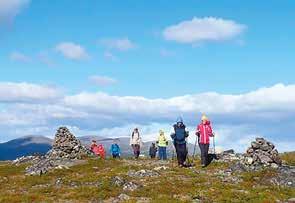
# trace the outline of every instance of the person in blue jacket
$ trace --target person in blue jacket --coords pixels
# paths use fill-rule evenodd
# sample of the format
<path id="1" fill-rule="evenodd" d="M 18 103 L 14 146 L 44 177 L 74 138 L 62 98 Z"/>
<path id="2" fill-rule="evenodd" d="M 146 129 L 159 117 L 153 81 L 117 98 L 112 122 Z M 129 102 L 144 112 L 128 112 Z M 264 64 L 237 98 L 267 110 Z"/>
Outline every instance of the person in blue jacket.
<path id="1" fill-rule="evenodd" d="M 186 163 L 185 163 L 188 152 L 187 151 L 186 144 L 186 139 L 189 135 L 188 131 L 186 131 L 186 126 L 185 126 L 181 117 L 179 117 L 176 122 L 177 123 L 173 125 L 173 129 L 174 131 L 171 135 L 172 140 L 175 147 L 177 156 L 178 164 L 181 167 L 186 167 Z"/>
<path id="2" fill-rule="evenodd" d="M 120 158 L 120 155 L 121 153 L 119 145 L 116 143 L 116 141 L 114 141 L 114 143 L 111 145 L 110 152 L 112 154 L 113 158 Z"/>

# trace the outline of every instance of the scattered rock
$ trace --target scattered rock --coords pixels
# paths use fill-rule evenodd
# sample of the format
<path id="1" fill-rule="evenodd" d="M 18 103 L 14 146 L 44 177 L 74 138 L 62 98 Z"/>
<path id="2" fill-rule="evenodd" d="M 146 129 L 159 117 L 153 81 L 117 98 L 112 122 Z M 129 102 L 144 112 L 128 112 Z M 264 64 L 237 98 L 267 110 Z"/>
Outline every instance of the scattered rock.
<path id="1" fill-rule="evenodd" d="M 242 155 L 238 154 L 235 153 L 233 149 L 231 149 L 229 150 L 224 151 L 221 153 L 216 155 L 217 157 L 217 161 L 220 162 L 230 162 L 234 161 L 239 160 L 241 159 Z"/>
<path id="2" fill-rule="evenodd" d="M 273 177 L 271 177 L 269 181 L 273 184 L 275 185 L 282 186 L 291 187 L 295 187 L 295 167 L 289 166 L 282 166 L 277 169 L 277 174 Z"/>
<path id="3" fill-rule="evenodd" d="M 132 182 L 128 182 L 123 185 L 123 190 L 126 191 L 134 191 L 140 187 L 141 186 L 136 183 Z"/>
<path id="4" fill-rule="evenodd" d="M 137 199 L 136 203 L 149 203 L 153 200 L 150 198 L 144 197 L 141 197 L 137 198 Z"/>
<path id="5" fill-rule="evenodd" d="M 242 180 L 238 175 L 233 173 L 234 171 L 233 169 L 229 168 L 228 169 L 222 170 L 220 170 L 214 173 L 214 175 L 218 176 L 221 180 L 222 182 L 231 183 L 235 184 L 241 182 Z"/>
<path id="6" fill-rule="evenodd" d="M 126 201 L 130 200 L 130 196 L 129 196 L 125 194 L 120 194 L 118 197 L 119 200 L 122 201 Z"/>
<path id="7" fill-rule="evenodd" d="M 163 171 L 169 169 L 169 167 L 165 166 L 158 166 L 160 167 L 156 167 L 152 170 L 157 171 Z"/>
<path id="8" fill-rule="evenodd" d="M 124 185 L 126 181 L 122 178 L 118 176 L 116 176 L 112 178 L 111 181 L 111 185 L 113 185 L 119 187 L 123 186 Z"/>
<path id="9" fill-rule="evenodd" d="M 136 171 L 132 170 L 128 172 L 128 176 L 133 177 L 155 177 L 160 175 L 156 172 L 151 170 L 147 170 L 141 169 L 143 170 Z"/>
<path id="10" fill-rule="evenodd" d="M 21 164 L 28 163 L 33 164 L 37 162 L 41 159 L 41 156 L 24 156 L 20 157 L 16 159 L 13 161 L 12 162 L 13 165 L 17 165 L 17 166 Z"/>

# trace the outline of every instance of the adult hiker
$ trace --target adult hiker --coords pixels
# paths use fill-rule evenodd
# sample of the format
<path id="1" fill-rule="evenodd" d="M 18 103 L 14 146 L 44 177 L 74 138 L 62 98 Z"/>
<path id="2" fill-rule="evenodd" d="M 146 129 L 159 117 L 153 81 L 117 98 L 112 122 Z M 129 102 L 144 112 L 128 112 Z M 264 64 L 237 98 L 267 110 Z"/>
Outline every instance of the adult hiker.
<path id="1" fill-rule="evenodd" d="M 175 132 L 171 134 L 171 138 L 173 139 L 173 143 L 175 147 L 177 156 L 178 164 L 180 167 L 184 167 L 186 166 L 185 162 L 188 152 L 186 146 L 186 139 L 188 136 L 189 135 L 187 131 L 186 130 L 186 126 L 185 126 L 181 117 L 179 117 L 176 122 L 177 123 L 173 125 L 174 131 Z"/>
<path id="2" fill-rule="evenodd" d="M 166 160 L 167 158 L 166 148 L 168 145 L 168 140 L 166 138 L 163 130 L 160 130 L 159 132 L 159 136 L 157 142 L 156 142 L 158 146 L 159 150 L 158 155 L 159 155 L 159 159 L 162 160 Z"/>
<path id="3" fill-rule="evenodd" d="M 115 142 L 117 141 L 114 141 L 112 145 L 111 144 L 110 152 L 113 158 L 120 158 L 120 153 L 121 153 L 119 145 Z"/>
<path id="4" fill-rule="evenodd" d="M 142 144 L 142 142 L 140 134 L 138 128 L 135 128 L 132 133 L 131 135 L 130 142 L 131 147 L 132 147 L 135 159 L 138 159 L 140 154 L 140 148 Z"/>
<path id="5" fill-rule="evenodd" d="M 210 141 L 210 138 L 208 137 L 213 137 L 214 135 L 212 129 L 211 124 L 207 116 L 206 115 L 202 115 L 201 119 L 201 123 L 197 126 L 196 133 L 196 134 L 198 137 L 200 150 L 201 152 L 201 163 L 202 167 L 206 167 L 208 164 L 208 153 Z"/>
<path id="6" fill-rule="evenodd" d="M 155 144 L 156 143 L 152 143 L 149 149 L 149 154 L 152 160 L 153 159 L 156 157 L 156 154 L 158 150 Z"/>

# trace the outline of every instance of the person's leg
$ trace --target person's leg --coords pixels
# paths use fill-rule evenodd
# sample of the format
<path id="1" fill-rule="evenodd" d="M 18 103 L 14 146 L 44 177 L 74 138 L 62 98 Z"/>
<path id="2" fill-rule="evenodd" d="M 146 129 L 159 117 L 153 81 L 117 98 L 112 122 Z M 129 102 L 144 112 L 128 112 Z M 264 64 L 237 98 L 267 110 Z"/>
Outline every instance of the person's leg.
<path id="1" fill-rule="evenodd" d="M 182 144 L 181 147 L 181 163 L 183 166 L 186 160 L 187 151 L 186 148 L 186 144 Z"/>
<path id="2" fill-rule="evenodd" d="M 163 152 L 164 148 L 163 147 L 159 147 L 159 158 L 161 161 L 164 157 L 164 150 Z"/>
<path id="3" fill-rule="evenodd" d="M 208 158 L 209 144 L 205 144 L 204 147 L 204 163 L 206 167 L 208 164 Z"/>
<path id="4" fill-rule="evenodd" d="M 132 146 L 134 156 L 136 157 L 136 149 L 134 144 L 130 145 Z"/>
<path id="5" fill-rule="evenodd" d="M 199 143 L 199 145 L 201 153 L 201 165 L 204 166 L 205 164 L 205 160 L 204 156 L 205 156 L 204 144 Z"/>
<path id="6" fill-rule="evenodd" d="M 116 156 L 115 153 L 114 155 L 113 153 L 112 155 L 115 160 Z"/>
<path id="7" fill-rule="evenodd" d="M 180 146 L 179 148 L 180 145 L 179 144 L 175 144 L 176 154 L 177 155 L 178 165 L 181 165 L 181 157 Z"/>
<path id="8" fill-rule="evenodd" d="M 139 158 L 140 152 L 140 145 L 136 145 L 137 151 L 136 158 Z"/>
<path id="9" fill-rule="evenodd" d="M 163 160 L 167 160 L 167 154 L 166 147 L 163 147 Z"/>

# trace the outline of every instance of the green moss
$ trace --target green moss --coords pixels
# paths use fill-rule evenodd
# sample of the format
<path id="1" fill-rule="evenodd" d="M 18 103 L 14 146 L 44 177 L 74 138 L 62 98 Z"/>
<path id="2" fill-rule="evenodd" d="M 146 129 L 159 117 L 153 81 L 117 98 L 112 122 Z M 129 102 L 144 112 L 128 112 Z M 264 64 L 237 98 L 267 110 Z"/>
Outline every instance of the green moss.
<path id="1" fill-rule="evenodd" d="M 130 160 L 126 161 L 120 160 L 105 160 L 89 159 L 83 164 L 72 167 L 67 170 L 55 170 L 47 174 L 40 176 L 25 176 L 24 172 L 26 165 L 17 166 L 13 166 L 6 163 L 0 165 L 0 202 L 46 202 L 69 201 L 79 202 L 96 201 L 117 197 L 119 194 L 124 193 L 134 198 L 139 197 L 143 197 L 152 198 L 153 202 L 189 202 L 194 198 L 200 199 L 204 202 L 273 202 L 277 200 L 284 201 L 295 196 L 295 192 L 293 188 L 285 188 L 272 186 L 265 180 L 270 177 L 277 175 L 275 171 L 270 170 L 242 173 L 241 178 L 242 182 L 238 183 L 224 183 L 221 179 L 215 172 L 226 168 L 229 164 L 219 163 L 213 163 L 203 170 L 200 166 L 199 160 L 194 160 L 196 165 L 193 169 L 181 168 L 176 167 L 176 164 L 168 163 L 169 170 L 161 171 L 161 176 L 140 179 L 127 176 L 129 170 L 151 169 L 156 166 L 146 164 L 148 160 L 138 161 L 143 164 L 140 166 L 137 161 Z M 111 178 L 115 176 L 119 176 L 129 181 L 136 182 L 144 186 L 133 192 L 124 192 L 122 187 L 115 187 L 110 184 Z M 64 182 L 60 185 L 54 184 L 59 177 Z M 78 187 L 72 187 L 70 183 L 75 183 Z M 134 199 L 128 202 L 135 202 Z M 179 198 L 177 200 L 175 194 Z"/>

